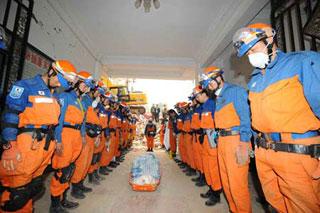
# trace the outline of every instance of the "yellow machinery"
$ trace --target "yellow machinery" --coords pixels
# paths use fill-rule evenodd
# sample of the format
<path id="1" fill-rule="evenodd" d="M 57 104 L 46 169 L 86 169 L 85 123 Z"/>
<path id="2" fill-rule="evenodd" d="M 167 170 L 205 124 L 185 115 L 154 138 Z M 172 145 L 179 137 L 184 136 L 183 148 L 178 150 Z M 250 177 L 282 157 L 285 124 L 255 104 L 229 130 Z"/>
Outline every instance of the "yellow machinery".
<path id="1" fill-rule="evenodd" d="M 113 95 L 117 96 L 119 100 L 126 102 L 128 106 L 130 106 L 131 111 L 134 113 L 139 114 L 137 113 L 144 114 L 146 111 L 145 105 L 147 104 L 147 97 L 145 93 L 136 91 L 132 92 L 129 92 L 128 85 L 128 81 L 125 85 L 121 84 L 113 83 L 109 77 L 102 76 L 101 78 L 104 83 L 108 88 Z"/>

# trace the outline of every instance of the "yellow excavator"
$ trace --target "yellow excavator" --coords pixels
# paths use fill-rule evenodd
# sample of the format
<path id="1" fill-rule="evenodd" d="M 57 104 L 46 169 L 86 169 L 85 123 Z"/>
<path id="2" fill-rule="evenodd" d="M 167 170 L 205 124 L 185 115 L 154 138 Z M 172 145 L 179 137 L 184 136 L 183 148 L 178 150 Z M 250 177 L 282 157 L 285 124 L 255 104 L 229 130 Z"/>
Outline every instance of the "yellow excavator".
<path id="1" fill-rule="evenodd" d="M 114 83 L 110 78 L 106 76 L 102 76 L 101 79 L 103 82 L 108 88 L 113 95 L 117 96 L 119 100 L 126 102 L 127 105 L 130 106 L 132 113 L 139 114 L 143 114 L 147 111 L 146 110 L 145 106 L 147 105 L 147 96 L 145 93 L 138 91 L 129 91 L 128 86 L 128 82 L 127 80 L 125 84 Z"/>

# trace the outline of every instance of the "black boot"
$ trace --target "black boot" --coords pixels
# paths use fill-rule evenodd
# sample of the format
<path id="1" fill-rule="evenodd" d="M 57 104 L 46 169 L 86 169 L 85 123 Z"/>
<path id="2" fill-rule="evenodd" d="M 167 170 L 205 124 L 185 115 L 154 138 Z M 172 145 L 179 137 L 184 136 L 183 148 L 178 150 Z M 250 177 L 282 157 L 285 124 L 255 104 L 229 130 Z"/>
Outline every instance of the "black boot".
<path id="1" fill-rule="evenodd" d="M 106 167 L 100 167 L 99 169 L 99 173 L 103 175 L 108 175 L 109 174 L 106 169 Z"/>
<path id="2" fill-rule="evenodd" d="M 101 181 L 106 179 L 98 174 L 98 170 L 95 170 L 93 174 L 98 181 Z"/>
<path id="3" fill-rule="evenodd" d="M 153 152 L 153 148 L 151 148 L 150 151 Z"/>
<path id="4" fill-rule="evenodd" d="M 220 202 L 220 196 L 221 190 L 217 190 L 219 191 L 213 191 L 209 198 L 210 199 L 206 201 L 205 204 L 207 206 L 213 206 Z"/>
<path id="5" fill-rule="evenodd" d="M 110 162 L 109 166 L 112 168 L 116 168 L 118 165 L 113 161 L 111 162 Z"/>
<path id="6" fill-rule="evenodd" d="M 200 178 L 198 183 L 197 181 L 195 185 L 199 187 L 202 187 L 208 184 L 206 184 L 205 176 L 206 175 L 202 174 L 201 173 Z"/>
<path id="7" fill-rule="evenodd" d="M 205 193 L 201 193 L 200 196 L 202 198 L 206 198 L 206 199 L 210 197 L 212 195 L 213 191 L 211 188 L 211 186 L 208 191 Z"/>
<path id="8" fill-rule="evenodd" d="M 67 191 L 66 189 L 63 195 L 63 198 L 61 202 L 61 204 L 63 208 L 72 209 L 76 208 L 80 205 L 78 204 L 80 203 L 74 202 L 67 200 Z"/>
<path id="9" fill-rule="evenodd" d="M 193 182 L 199 182 L 200 181 L 201 173 L 199 176 L 191 179 Z"/>
<path id="10" fill-rule="evenodd" d="M 79 184 L 79 188 L 81 189 L 83 193 L 87 193 L 92 192 L 92 188 L 86 187 L 83 182 L 85 181 L 83 179 Z"/>
<path id="11" fill-rule="evenodd" d="M 60 197 L 61 196 L 51 196 L 51 203 L 49 211 L 51 213 L 68 213 L 68 211 L 63 208 L 61 204 Z"/>
<path id="12" fill-rule="evenodd" d="M 80 187 L 80 183 L 73 183 L 72 185 L 71 196 L 77 199 L 84 199 L 85 197 L 84 193 L 83 192 Z"/>
<path id="13" fill-rule="evenodd" d="M 113 170 L 107 167 L 105 167 L 105 170 L 110 173 L 110 172 L 114 171 Z"/>
<path id="14" fill-rule="evenodd" d="M 190 167 L 189 171 L 185 174 L 188 176 L 192 176 L 196 175 L 196 171 Z"/>
<path id="15" fill-rule="evenodd" d="M 93 173 L 90 173 L 88 174 L 89 178 L 89 183 L 91 183 L 95 185 L 100 185 L 100 184 L 99 180 L 97 180 Z"/>

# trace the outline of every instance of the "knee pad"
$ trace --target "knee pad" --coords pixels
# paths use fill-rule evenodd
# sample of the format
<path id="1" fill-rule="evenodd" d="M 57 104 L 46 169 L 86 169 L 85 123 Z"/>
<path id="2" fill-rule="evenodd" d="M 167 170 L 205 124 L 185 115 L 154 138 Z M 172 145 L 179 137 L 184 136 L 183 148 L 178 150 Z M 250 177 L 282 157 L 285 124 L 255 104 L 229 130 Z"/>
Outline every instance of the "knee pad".
<path id="1" fill-rule="evenodd" d="M 66 183 L 70 181 L 73 174 L 75 170 L 75 165 L 76 164 L 72 163 L 70 165 L 61 169 L 60 168 L 61 174 L 60 178 L 59 176 L 58 178 L 57 173 L 55 173 L 56 180 L 57 178 L 61 184 Z"/>
<path id="2" fill-rule="evenodd" d="M 41 175 L 40 177 L 34 178 L 30 184 L 29 186 L 30 190 L 30 197 L 33 198 L 37 196 L 38 195 L 43 193 L 45 189 L 43 182 L 43 179 Z"/>
<path id="3" fill-rule="evenodd" d="M 26 186 L 15 188 L 9 188 L 8 191 L 10 192 L 9 199 L 9 200 L 4 202 L 4 205 L 1 206 L 1 209 L 5 211 L 14 212 L 24 207 L 31 198 L 31 194 L 30 192 L 29 185 L 26 185 Z"/>

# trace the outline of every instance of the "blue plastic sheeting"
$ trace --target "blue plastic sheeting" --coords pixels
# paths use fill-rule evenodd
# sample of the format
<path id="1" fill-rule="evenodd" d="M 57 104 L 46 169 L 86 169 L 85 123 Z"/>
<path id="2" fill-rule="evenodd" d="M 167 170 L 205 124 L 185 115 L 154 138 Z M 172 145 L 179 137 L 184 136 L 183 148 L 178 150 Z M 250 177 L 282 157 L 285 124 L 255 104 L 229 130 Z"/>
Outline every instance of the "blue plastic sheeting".
<path id="1" fill-rule="evenodd" d="M 141 155 L 134 159 L 131 170 L 131 180 L 133 184 L 138 185 L 158 184 L 160 180 L 160 163 L 159 161 L 154 154 L 150 153 L 146 153 L 148 154 Z"/>

